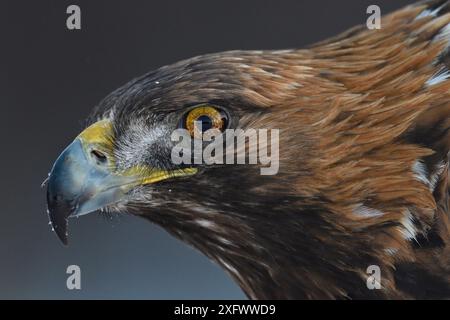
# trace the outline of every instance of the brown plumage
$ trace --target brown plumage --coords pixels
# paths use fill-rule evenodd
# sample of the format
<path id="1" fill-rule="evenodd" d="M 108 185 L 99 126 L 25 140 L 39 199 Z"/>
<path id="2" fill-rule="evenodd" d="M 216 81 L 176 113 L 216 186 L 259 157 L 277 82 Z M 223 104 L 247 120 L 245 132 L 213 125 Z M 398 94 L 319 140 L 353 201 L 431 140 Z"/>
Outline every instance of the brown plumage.
<path id="1" fill-rule="evenodd" d="M 433 1 L 410 6 L 383 17 L 381 30 L 370 30 L 359 26 L 340 36 L 303 50 L 232 52 L 198 57 L 157 70 L 129 83 L 106 98 L 95 110 L 91 122 L 106 118 L 113 118 L 117 146 L 114 155 L 123 168 L 134 151 L 129 148 L 138 138 L 129 134 L 134 118 L 145 116 L 149 127 L 163 123 L 156 115 L 164 114 L 166 124 L 172 113 L 183 112 L 187 106 L 206 102 L 224 106 L 238 119 L 238 127 L 280 129 L 280 173 L 272 177 L 259 176 L 259 170 L 245 166 L 227 166 L 202 171 L 198 175 L 177 181 L 171 180 L 144 187 L 111 208 L 142 216 L 162 226 L 172 234 L 196 247 L 227 270 L 251 299 L 275 299 L 450 298 L 450 233 L 448 185 L 448 155 L 450 144 L 450 77 L 449 73 L 450 17 L 450 1 Z M 381 290 L 368 290 L 366 268 L 377 264 L 381 270 Z M 126 157 L 122 145 L 128 145 Z"/>

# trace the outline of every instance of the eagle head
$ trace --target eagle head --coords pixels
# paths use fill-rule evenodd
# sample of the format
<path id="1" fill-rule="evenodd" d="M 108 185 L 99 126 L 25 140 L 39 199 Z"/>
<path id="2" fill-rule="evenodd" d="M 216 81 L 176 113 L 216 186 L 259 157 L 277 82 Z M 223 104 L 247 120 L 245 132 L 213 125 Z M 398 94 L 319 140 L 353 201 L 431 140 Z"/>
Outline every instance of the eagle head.
<path id="1" fill-rule="evenodd" d="M 295 75 L 285 62 L 286 58 L 282 53 L 242 52 L 229 52 L 202 56 L 161 68 L 132 81 L 109 95 L 95 108 L 84 131 L 64 150 L 54 165 L 49 178 L 47 194 L 50 218 L 54 229 L 61 240 L 66 244 L 68 218 L 82 215 L 98 210 L 130 213 L 146 218 L 162 226 L 169 232 L 200 249 L 239 277 L 233 266 L 244 252 L 243 262 L 256 272 L 266 273 L 271 271 L 257 261 L 273 258 L 268 250 L 280 250 L 286 246 L 285 233 L 290 229 L 300 232 L 303 222 L 292 220 L 297 213 L 279 214 L 293 206 L 297 206 L 304 192 L 297 182 L 302 176 L 312 179 L 309 157 L 312 142 L 301 120 L 289 122 L 285 120 L 295 116 L 295 109 L 286 108 L 280 103 L 295 97 L 294 92 L 301 84 L 300 79 L 307 77 L 307 73 Z M 213 163 L 197 162 L 175 164 L 171 155 L 178 144 L 173 135 L 179 128 L 191 132 L 198 129 L 202 135 L 215 128 L 224 137 L 223 160 Z M 276 168 L 275 174 L 262 174 L 262 168 L 268 166 L 261 163 L 249 163 L 250 154 L 242 161 L 238 161 L 239 152 L 252 150 L 257 156 L 261 143 L 244 136 L 249 129 L 256 133 L 263 129 L 264 137 L 260 133 L 259 139 L 268 138 L 267 157 L 272 152 L 270 130 L 279 130 L 280 145 L 286 144 L 286 148 L 279 148 L 282 165 Z M 238 149 L 238 136 L 235 137 L 235 148 L 226 147 L 225 133 L 235 129 L 241 130 L 246 143 Z M 281 229 L 275 231 L 270 221 L 277 221 Z M 192 128 L 195 120 L 202 122 L 199 128 Z M 202 152 L 211 143 L 202 141 Z"/>
<path id="2" fill-rule="evenodd" d="M 339 37 L 304 50 L 264 51 L 235 51 L 201 56 L 166 66 L 133 80 L 110 94 L 95 107 L 84 130 L 62 153 L 53 166 L 48 182 L 47 198 L 50 220 L 59 238 L 67 244 L 67 226 L 69 218 L 101 210 L 132 214 L 149 220 L 198 249 L 225 269 L 250 298 L 408 298 L 422 294 L 421 285 L 432 286 L 429 296 L 439 296 L 448 291 L 448 246 L 447 180 L 449 143 L 450 85 L 447 66 L 449 13 L 422 4 L 409 7 L 384 18 L 382 30 L 372 31 L 359 27 Z M 368 290 L 366 269 L 377 265 L 383 272 L 382 290 Z M 214 161 L 196 161 L 195 143 L 204 151 L 214 144 Z M 192 138 L 180 150 L 180 138 Z M 176 162 L 174 155 L 189 161 Z M 230 139 L 228 132 L 240 133 Z M 203 137 L 214 131 L 209 140 Z"/>

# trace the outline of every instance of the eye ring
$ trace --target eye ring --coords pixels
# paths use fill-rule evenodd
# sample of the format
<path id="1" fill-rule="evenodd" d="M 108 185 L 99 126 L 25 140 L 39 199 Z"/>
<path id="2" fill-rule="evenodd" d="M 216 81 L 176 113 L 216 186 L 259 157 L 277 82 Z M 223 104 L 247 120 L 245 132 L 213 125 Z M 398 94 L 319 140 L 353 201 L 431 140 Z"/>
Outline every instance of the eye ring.
<path id="1" fill-rule="evenodd" d="M 198 135 L 201 136 L 205 132 L 211 129 L 217 129 L 223 131 L 227 128 L 228 124 L 228 115 L 223 111 L 214 106 L 210 105 L 202 105 L 192 109 L 183 117 L 182 124 L 183 128 L 189 131 L 190 135 L 193 137 Z M 200 126 L 196 125 L 200 122 Z"/>

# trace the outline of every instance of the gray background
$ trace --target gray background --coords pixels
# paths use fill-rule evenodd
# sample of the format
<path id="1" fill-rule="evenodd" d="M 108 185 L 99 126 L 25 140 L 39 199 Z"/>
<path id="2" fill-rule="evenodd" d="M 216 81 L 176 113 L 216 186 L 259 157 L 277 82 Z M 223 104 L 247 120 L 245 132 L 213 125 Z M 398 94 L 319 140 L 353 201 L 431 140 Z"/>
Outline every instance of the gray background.
<path id="1" fill-rule="evenodd" d="M 235 49 L 280 49 L 301 47 L 334 35 L 356 24 L 365 23 L 367 5 L 378 4 L 385 13 L 414 1 L 335 0 L 295 1 L 151 1 L 2 1 L 0 5 L 0 142 L 0 201 L 0 298 L 12 299 L 19 298 L 31 299 L 54 298 L 68 299 L 81 298 L 224 299 L 240 299 L 246 297 L 224 272 L 196 251 L 172 238 L 159 228 L 137 217 L 125 216 L 108 219 L 96 214 L 89 215 L 72 222 L 70 228 L 70 246 L 65 249 L 51 231 L 45 211 L 45 192 L 40 186 L 56 157 L 82 128 L 84 119 L 95 104 L 109 92 L 136 76 L 163 65 L 200 54 Z M 82 10 L 82 31 L 66 30 L 66 9 L 69 4 L 79 4 Z M 80 265 L 82 272 L 82 291 L 66 290 L 66 267 L 71 264 Z"/>

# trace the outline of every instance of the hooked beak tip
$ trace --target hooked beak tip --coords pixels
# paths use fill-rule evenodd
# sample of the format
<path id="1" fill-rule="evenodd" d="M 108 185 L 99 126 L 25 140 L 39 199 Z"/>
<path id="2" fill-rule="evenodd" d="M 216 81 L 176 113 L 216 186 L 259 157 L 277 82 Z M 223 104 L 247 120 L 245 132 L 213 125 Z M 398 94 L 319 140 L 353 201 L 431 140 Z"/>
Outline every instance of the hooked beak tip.
<path id="1" fill-rule="evenodd" d="M 68 246 L 68 235 L 66 229 L 67 231 L 67 227 L 63 228 L 57 229 L 55 229 L 55 231 L 58 237 L 64 246 Z"/>
<path id="2" fill-rule="evenodd" d="M 62 243 L 67 246 L 68 244 L 68 218 L 67 214 L 63 214 L 57 210 L 48 210 L 49 219 L 53 230 L 56 234 Z"/>

